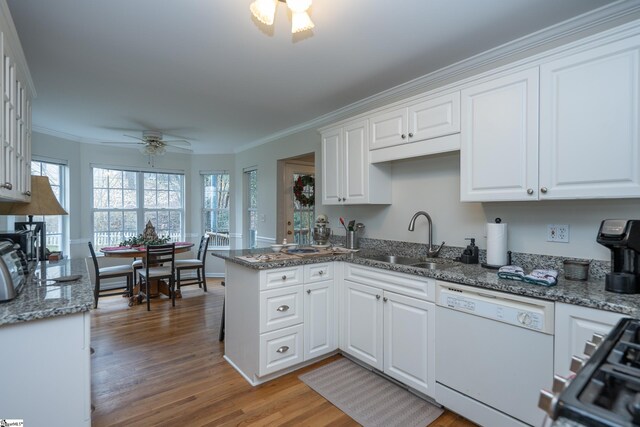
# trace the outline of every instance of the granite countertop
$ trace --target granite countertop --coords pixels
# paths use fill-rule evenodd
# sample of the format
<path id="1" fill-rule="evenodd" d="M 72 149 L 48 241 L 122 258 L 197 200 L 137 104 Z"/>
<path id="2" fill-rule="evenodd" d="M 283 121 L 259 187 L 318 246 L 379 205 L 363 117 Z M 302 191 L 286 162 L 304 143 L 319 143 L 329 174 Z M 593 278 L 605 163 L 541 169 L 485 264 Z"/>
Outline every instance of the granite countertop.
<path id="1" fill-rule="evenodd" d="M 254 269 L 268 269 L 330 261 L 340 261 L 432 278 L 462 284 L 565 303 L 621 313 L 634 317 L 640 317 L 640 294 L 618 294 L 605 291 L 603 279 L 584 281 L 570 281 L 560 277 L 556 286 L 548 287 L 498 278 L 496 270 L 485 269 L 478 264 L 464 264 L 457 262 L 444 262 L 441 268 L 433 270 L 377 261 L 369 258 L 384 253 L 371 249 L 364 249 L 354 253 L 307 257 L 293 259 L 258 262 L 250 262 L 236 258 L 240 256 L 270 254 L 270 249 L 258 249 L 250 250 L 213 251 L 211 255 Z"/>
<path id="2" fill-rule="evenodd" d="M 93 290 L 84 259 L 67 259 L 56 262 L 48 262 L 39 265 L 29 276 L 26 283 L 20 291 L 17 297 L 10 301 L 0 303 L 0 325 L 3 325 L 76 313 L 90 310 L 94 306 Z M 77 274 L 82 276 L 79 280 L 67 282 L 57 282 L 49 281 L 41 284 L 35 279 L 42 278 L 51 279 Z"/>

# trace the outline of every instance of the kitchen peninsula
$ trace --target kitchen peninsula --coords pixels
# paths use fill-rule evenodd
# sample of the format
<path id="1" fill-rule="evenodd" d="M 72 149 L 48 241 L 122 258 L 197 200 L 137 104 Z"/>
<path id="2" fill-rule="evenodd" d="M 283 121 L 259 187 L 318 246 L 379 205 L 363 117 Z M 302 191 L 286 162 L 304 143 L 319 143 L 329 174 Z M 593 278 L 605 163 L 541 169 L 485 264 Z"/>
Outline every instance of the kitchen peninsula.
<path id="1" fill-rule="evenodd" d="M 3 380 L 3 397 L 0 402 L 0 413 L 3 418 L 24 420 L 25 425 L 73 426 L 89 426 L 91 413 L 90 390 L 90 310 L 93 305 L 93 290 L 83 258 L 38 265 L 28 278 L 21 291 L 15 299 L 0 304 L 0 341 L 3 345 L 3 362 L 0 374 Z M 80 279 L 67 282 L 58 282 L 54 280 L 69 275 L 81 275 Z M 48 279 L 43 283 L 39 283 L 39 279 Z"/>

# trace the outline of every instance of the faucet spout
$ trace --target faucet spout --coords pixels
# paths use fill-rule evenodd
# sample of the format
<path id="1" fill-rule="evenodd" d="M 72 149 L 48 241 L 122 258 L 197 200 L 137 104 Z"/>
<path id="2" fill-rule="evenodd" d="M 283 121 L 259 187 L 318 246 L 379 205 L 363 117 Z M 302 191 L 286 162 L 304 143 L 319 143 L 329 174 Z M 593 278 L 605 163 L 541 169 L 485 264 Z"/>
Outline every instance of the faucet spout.
<path id="1" fill-rule="evenodd" d="M 408 228 L 409 231 L 414 231 L 416 219 L 420 216 L 426 216 L 428 223 L 428 240 L 427 257 L 432 258 L 438 256 L 440 251 L 445 243 L 444 240 L 440 246 L 435 247 L 432 240 L 433 226 L 432 220 L 430 216 L 427 212 L 423 211 L 417 211 L 413 216 L 410 221 Z"/>

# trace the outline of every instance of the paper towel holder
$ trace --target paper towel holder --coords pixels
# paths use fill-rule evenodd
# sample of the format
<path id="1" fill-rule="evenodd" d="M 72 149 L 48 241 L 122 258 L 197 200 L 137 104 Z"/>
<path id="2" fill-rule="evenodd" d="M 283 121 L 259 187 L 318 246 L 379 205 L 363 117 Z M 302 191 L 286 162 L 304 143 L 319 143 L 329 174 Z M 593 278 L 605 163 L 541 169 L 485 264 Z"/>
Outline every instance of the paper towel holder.
<path id="1" fill-rule="evenodd" d="M 484 268 L 497 270 L 498 269 L 503 266 L 490 265 L 485 262 L 484 262 L 480 265 Z M 507 251 L 507 264 L 505 265 L 512 265 L 512 251 Z"/>

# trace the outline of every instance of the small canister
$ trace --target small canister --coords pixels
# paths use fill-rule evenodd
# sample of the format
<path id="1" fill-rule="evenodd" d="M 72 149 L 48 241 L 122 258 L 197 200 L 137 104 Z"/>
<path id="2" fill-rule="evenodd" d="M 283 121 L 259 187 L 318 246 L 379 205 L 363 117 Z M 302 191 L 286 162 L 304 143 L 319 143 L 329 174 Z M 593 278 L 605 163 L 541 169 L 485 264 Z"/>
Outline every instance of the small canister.
<path id="1" fill-rule="evenodd" d="M 571 280 L 585 281 L 588 279 L 588 275 L 590 263 L 589 261 L 573 260 L 564 260 L 563 265 L 565 277 L 566 279 Z"/>
<path id="2" fill-rule="evenodd" d="M 355 230 L 349 230 L 351 231 L 347 231 L 346 238 L 346 248 L 349 249 L 357 249 L 359 248 L 358 243 L 358 237 Z"/>

